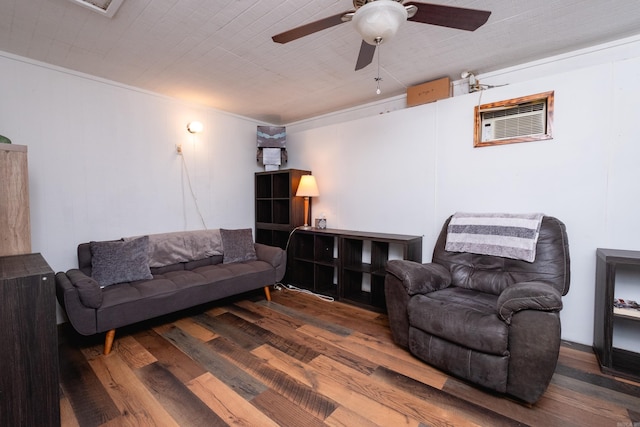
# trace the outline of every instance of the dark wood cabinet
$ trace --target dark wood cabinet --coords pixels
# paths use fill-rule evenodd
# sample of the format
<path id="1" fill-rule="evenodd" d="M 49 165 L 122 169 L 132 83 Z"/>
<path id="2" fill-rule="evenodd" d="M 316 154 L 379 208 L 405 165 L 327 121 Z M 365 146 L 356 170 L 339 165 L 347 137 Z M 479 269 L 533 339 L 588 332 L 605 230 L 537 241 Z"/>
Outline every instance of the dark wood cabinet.
<path id="1" fill-rule="evenodd" d="M 640 311 L 632 310 L 616 309 L 613 304 L 616 294 L 616 273 L 621 268 L 629 269 L 633 274 L 637 274 L 639 288 L 640 286 L 640 251 L 634 251 L 598 248 L 596 252 L 596 287 L 594 321 L 594 339 L 593 348 L 603 372 L 609 374 L 640 381 L 640 354 L 625 349 L 614 347 L 614 331 L 618 323 L 624 322 L 631 327 L 636 327 L 640 332 Z"/>
<path id="2" fill-rule="evenodd" d="M 304 224 L 304 209 L 303 198 L 295 196 L 301 176 L 311 174 L 309 170 L 287 169 L 277 171 L 259 172 L 255 174 L 255 218 L 256 242 L 285 248 L 290 234 L 293 229 Z"/>
<path id="3" fill-rule="evenodd" d="M 288 275 L 293 285 L 325 295 L 331 296 L 339 300 L 379 311 L 386 311 L 384 291 L 385 267 L 388 259 L 403 259 L 422 262 L 422 237 L 418 236 L 331 229 L 311 229 L 297 229 L 293 235 L 290 251 Z"/>
<path id="4" fill-rule="evenodd" d="M 59 374 L 54 273 L 40 253 L 0 257 L 0 326 L 0 362 L 2 366 L 0 370 L 0 426 L 60 426 Z"/>

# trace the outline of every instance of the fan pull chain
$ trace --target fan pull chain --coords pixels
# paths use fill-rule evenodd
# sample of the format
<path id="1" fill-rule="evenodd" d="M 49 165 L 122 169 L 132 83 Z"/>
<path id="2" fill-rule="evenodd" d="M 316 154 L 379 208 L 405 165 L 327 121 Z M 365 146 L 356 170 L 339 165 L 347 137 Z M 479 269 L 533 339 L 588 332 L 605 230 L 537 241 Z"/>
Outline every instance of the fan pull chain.
<path id="1" fill-rule="evenodd" d="M 377 37 L 375 40 L 376 44 L 377 58 L 377 75 L 374 79 L 377 83 L 376 95 L 380 95 L 381 94 L 380 83 L 381 80 L 382 82 L 382 78 L 380 75 L 380 50 L 381 50 L 380 46 L 382 41 L 382 37 Z"/>

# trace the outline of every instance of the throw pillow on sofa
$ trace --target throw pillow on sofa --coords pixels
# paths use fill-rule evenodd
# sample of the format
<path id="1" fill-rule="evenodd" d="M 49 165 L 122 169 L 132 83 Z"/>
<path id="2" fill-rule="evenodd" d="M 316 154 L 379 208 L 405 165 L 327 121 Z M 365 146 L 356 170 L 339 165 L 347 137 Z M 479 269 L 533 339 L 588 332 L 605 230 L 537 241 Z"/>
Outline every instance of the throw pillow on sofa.
<path id="1" fill-rule="evenodd" d="M 220 229 L 223 249 L 223 263 L 243 262 L 246 261 L 257 260 L 257 256 L 255 251 L 254 242 L 251 229 L 242 229 L 232 230 Z"/>
<path id="2" fill-rule="evenodd" d="M 90 242 L 92 270 L 92 277 L 103 287 L 119 283 L 150 279 L 153 278 L 149 266 L 149 236 L 144 236 L 136 239 L 116 241 Z"/>

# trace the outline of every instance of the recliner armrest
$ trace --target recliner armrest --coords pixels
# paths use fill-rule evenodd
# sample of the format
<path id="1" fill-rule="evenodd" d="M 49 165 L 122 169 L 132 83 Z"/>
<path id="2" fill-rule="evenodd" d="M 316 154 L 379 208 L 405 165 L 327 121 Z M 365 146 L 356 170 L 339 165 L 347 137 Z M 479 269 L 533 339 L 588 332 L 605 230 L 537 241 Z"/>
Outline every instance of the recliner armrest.
<path id="1" fill-rule="evenodd" d="M 541 282 L 522 282 L 511 285 L 504 290 L 499 297 L 497 303 L 497 310 L 499 317 L 509 325 L 513 315 L 522 310 L 533 310 L 553 312 L 561 310 L 563 306 L 560 292 L 548 284 Z"/>
<path id="2" fill-rule="evenodd" d="M 451 276 L 448 270 L 444 266 L 434 263 L 421 264 L 413 261 L 403 260 L 392 260 L 387 263 L 386 270 L 389 273 L 397 277 L 402 283 L 409 295 L 424 294 L 446 288 L 451 284 Z"/>

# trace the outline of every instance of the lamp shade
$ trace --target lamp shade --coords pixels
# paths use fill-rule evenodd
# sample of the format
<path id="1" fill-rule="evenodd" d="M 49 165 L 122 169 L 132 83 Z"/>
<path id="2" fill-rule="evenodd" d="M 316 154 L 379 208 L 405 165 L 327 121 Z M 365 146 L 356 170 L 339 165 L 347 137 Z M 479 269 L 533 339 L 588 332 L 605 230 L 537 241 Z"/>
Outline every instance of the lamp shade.
<path id="1" fill-rule="evenodd" d="M 404 6 L 396 1 L 390 0 L 377 0 L 366 4 L 356 10 L 352 20 L 356 29 L 366 43 L 374 46 L 390 39 L 395 35 L 401 23 L 407 20 L 408 13 Z"/>
<path id="2" fill-rule="evenodd" d="M 314 176 L 310 175 L 303 175 L 300 180 L 296 194 L 296 196 L 305 197 L 318 197 L 319 193 L 315 178 Z"/>

